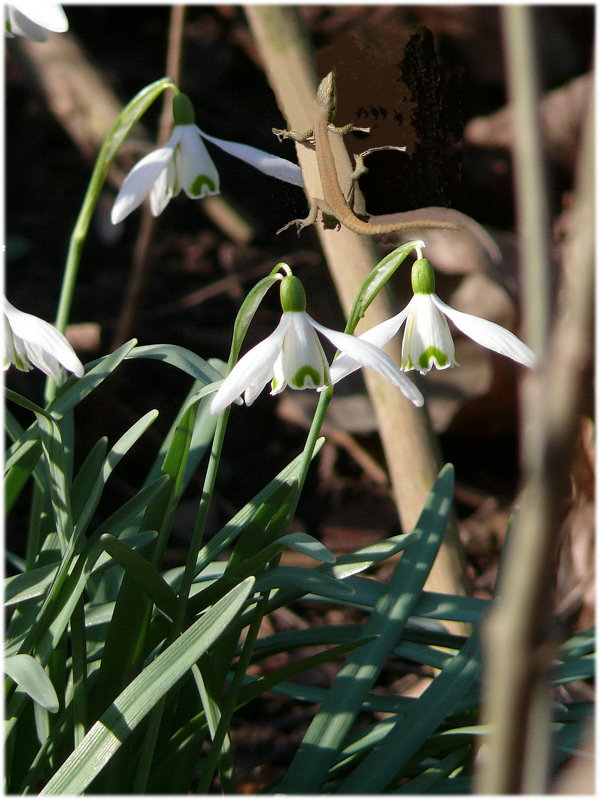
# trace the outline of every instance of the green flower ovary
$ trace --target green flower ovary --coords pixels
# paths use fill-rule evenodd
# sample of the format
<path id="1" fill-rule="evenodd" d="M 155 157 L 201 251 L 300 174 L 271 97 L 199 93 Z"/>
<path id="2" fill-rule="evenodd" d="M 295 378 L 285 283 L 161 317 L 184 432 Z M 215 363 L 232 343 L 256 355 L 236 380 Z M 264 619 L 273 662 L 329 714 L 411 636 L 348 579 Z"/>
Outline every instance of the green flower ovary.
<path id="1" fill-rule="evenodd" d="M 411 275 L 412 289 L 415 294 L 433 294 L 435 291 L 435 276 L 433 268 L 428 259 L 422 258 L 413 263 Z"/>
<path id="2" fill-rule="evenodd" d="M 173 97 L 172 105 L 173 117 L 175 126 L 191 125 L 195 124 L 195 114 L 193 106 L 188 96 L 180 92 Z"/>
<path id="3" fill-rule="evenodd" d="M 292 275 L 288 275 L 282 279 L 280 290 L 280 299 L 283 312 L 304 312 L 306 307 L 306 297 L 303 285 L 299 279 Z"/>

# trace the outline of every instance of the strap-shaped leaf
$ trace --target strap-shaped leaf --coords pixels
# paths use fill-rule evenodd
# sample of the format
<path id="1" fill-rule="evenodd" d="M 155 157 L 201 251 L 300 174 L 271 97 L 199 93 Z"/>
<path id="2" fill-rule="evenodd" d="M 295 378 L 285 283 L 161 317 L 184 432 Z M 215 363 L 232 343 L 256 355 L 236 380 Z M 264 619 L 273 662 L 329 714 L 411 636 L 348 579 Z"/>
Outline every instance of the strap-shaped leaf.
<path id="1" fill-rule="evenodd" d="M 171 588 L 147 559 L 116 538 L 108 534 L 102 534 L 101 539 L 102 547 L 115 559 L 149 596 L 161 611 L 173 619 L 176 613 L 177 605 L 177 597 Z"/>
<path id="2" fill-rule="evenodd" d="M 388 254 L 377 264 L 362 284 L 357 295 L 350 313 L 346 330 L 352 334 L 357 324 L 364 315 L 369 306 L 405 259 L 422 241 L 411 241 L 405 243 Z"/>
<path id="3" fill-rule="evenodd" d="M 452 658 L 443 670 L 404 714 L 399 715 L 393 726 L 385 737 L 338 788 L 339 793 L 375 794 L 383 792 L 393 779 L 402 773 L 403 768 L 447 715 L 452 712 L 457 702 L 478 678 L 480 670 L 479 645 L 477 633 L 473 633 L 459 653 Z M 394 759 L 390 758 L 390 753 L 394 753 Z"/>
<path id="4" fill-rule="evenodd" d="M 233 590 L 189 628 L 134 679 L 89 731 L 81 743 L 42 790 L 41 795 L 76 794 L 83 792 L 137 726 L 155 705 L 227 628 L 245 602 L 253 588 L 254 580 L 249 578 Z"/>
<path id="5" fill-rule="evenodd" d="M 18 685 L 19 689 L 27 694 L 37 703 L 51 713 L 56 713 L 59 708 L 59 702 L 53 686 L 42 666 L 35 658 L 25 654 L 19 654 L 4 658 L 4 671 Z"/>
<path id="6" fill-rule="evenodd" d="M 370 690 L 386 660 L 396 644 L 416 604 L 439 548 L 446 528 L 454 484 L 454 470 L 448 464 L 440 473 L 416 525 L 421 535 L 406 551 L 394 570 L 364 627 L 363 635 L 378 637 L 373 641 L 352 653 L 338 674 L 319 713 L 315 716 L 291 765 L 279 788 L 283 792 L 313 793 L 319 791 L 330 767 L 334 761 L 354 720 L 360 711 L 364 698 Z"/>
<path id="7" fill-rule="evenodd" d="M 210 363 L 191 351 L 180 346 L 167 344 L 160 344 L 134 347 L 127 355 L 127 359 L 134 359 L 138 358 L 160 360 L 184 372 L 205 385 L 222 380 L 224 376 Z"/>

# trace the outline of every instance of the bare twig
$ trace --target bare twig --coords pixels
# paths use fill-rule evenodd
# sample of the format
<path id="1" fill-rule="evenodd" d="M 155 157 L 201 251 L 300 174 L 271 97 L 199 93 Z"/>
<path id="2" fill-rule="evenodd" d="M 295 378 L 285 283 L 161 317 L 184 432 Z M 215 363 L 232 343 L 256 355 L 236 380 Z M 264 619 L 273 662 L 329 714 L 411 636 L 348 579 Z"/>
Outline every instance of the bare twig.
<path id="1" fill-rule="evenodd" d="M 567 263 L 559 318 L 550 337 L 548 333 L 547 251 L 549 239 L 541 165 L 532 43 L 535 39 L 529 6 L 504 7 L 510 86 L 519 132 L 515 142 L 517 199 L 525 276 L 525 304 L 528 338 L 540 357 L 540 368 L 529 376 L 523 397 L 523 470 L 528 486 L 507 553 L 499 589 L 500 600 L 489 619 L 486 631 L 486 668 L 484 690 L 484 719 L 491 729 L 476 791 L 483 794 L 542 794 L 547 790 L 550 735 L 549 673 L 557 642 L 552 633 L 552 602 L 556 545 L 563 516 L 586 372 L 589 365 L 589 345 L 592 335 L 594 196 L 594 153 L 593 112 L 588 116 L 575 196 L 577 220 L 566 254 Z"/>
<path id="2" fill-rule="evenodd" d="M 377 418 L 398 512 L 404 529 L 411 530 L 417 520 L 440 467 L 439 453 L 426 411 L 414 407 L 393 387 L 368 369 L 365 379 Z M 313 52 L 297 14 L 290 6 L 247 6 L 246 13 L 272 88 L 289 127 L 301 131 L 312 128 L 314 103 L 317 86 Z M 319 229 L 319 235 L 344 311 L 348 313 L 361 284 L 380 257 L 372 241 L 343 228 L 337 231 Z M 427 586 L 431 590 L 459 594 L 464 592 L 465 581 L 456 527 L 450 527 L 443 547 L 431 573 Z M 308 197 L 322 197 L 317 166 L 313 152 L 299 145 L 298 156 L 303 172 Z M 342 186 L 353 169 L 341 137 L 331 142 Z M 381 292 L 369 309 L 369 324 L 375 324 L 393 315 L 390 298 Z M 400 359 L 400 344 L 392 341 L 387 352 L 399 363 Z"/>

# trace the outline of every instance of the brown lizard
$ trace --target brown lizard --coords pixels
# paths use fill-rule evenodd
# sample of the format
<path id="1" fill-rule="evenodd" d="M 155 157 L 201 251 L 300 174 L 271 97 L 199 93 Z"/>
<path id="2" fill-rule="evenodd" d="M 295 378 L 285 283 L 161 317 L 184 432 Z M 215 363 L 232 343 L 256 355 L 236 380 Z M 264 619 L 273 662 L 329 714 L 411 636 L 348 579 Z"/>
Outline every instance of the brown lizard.
<path id="1" fill-rule="evenodd" d="M 432 219 L 420 219 L 416 217 L 417 211 L 410 211 L 395 216 L 402 216 L 403 220 L 385 224 L 373 224 L 359 218 L 348 204 L 341 190 L 334 159 L 328 136 L 329 130 L 342 134 L 355 129 L 351 124 L 337 129 L 332 123 L 335 115 L 336 97 L 334 73 L 330 72 L 321 82 L 316 96 L 314 129 L 305 133 L 272 129 L 279 139 L 290 138 L 298 142 L 314 142 L 317 161 L 324 196 L 324 200 L 312 198 L 310 212 L 306 219 L 292 221 L 278 231 L 279 233 L 295 223 L 299 230 L 316 221 L 318 209 L 327 217 L 333 217 L 340 224 L 360 235 L 375 235 L 410 229 L 436 229 L 457 230 L 458 226 L 452 222 Z"/>

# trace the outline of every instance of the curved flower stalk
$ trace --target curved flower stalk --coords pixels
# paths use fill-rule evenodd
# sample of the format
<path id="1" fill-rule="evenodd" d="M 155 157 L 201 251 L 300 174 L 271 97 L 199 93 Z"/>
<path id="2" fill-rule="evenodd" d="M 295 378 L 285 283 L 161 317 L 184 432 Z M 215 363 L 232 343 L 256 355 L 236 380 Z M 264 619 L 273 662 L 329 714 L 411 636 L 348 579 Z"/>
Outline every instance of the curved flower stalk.
<path id="1" fill-rule="evenodd" d="M 51 324 L 33 315 L 20 311 L 4 298 L 4 367 L 5 371 L 13 363 L 19 370 L 30 371 L 34 365 L 56 382 L 60 380 L 62 367 L 79 377 L 83 376 L 84 368 L 67 339 Z"/>
<path id="2" fill-rule="evenodd" d="M 322 390 L 336 382 L 331 376 L 328 362 L 317 335 L 317 331 L 360 366 L 372 368 L 401 390 L 417 407 L 423 404 L 423 398 L 420 392 L 379 348 L 354 336 L 333 330 L 319 324 L 305 312 L 306 300 L 303 287 L 298 278 L 290 274 L 281 279 L 280 295 L 283 313 L 280 321 L 273 333 L 245 354 L 233 368 L 217 392 L 211 404 L 211 413 L 218 413 L 242 395 L 246 404 L 250 406 L 270 380 L 272 396 L 279 393 L 287 386 L 299 390 L 312 388 Z"/>
<path id="3" fill-rule="evenodd" d="M 8 37 L 23 36 L 34 41 L 41 42 L 48 41 L 47 30 L 61 33 L 68 30 L 69 23 L 60 3 L 49 0 L 13 0 L 13 2 L 5 4 L 5 32 Z"/>
<path id="4" fill-rule="evenodd" d="M 435 293 L 435 280 L 432 267 L 428 259 L 420 258 L 414 263 L 412 270 L 412 284 L 414 296 L 400 313 L 361 334 L 359 338 L 381 348 L 395 336 L 404 322 L 406 323 L 402 347 L 401 367 L 406 371 L 415 369 L 424 374 L 434 366 L 441 370 L 457 365 L 454 344 L 446 318 L 450 320 L 461 332 L 479 344 L 528 367 L 534 367 L 535 357 L 531 350 L 512 333 L 495 323 L 454 309 L 443 302 Z M 334 381 L 340 380 L 360 367 L 347 355 L 343 354 L 332 363 L 331 374 Z"/>
<path id="5" fill-rule="evenodd" d="M 173 99 L 174 126 L 172 135 L 165 145 L 150 153 L 138 162 L 128 174 L 117 196 L 111 212 L 111 223 L 117 224 L 142 203 L 145 197 L 149 195 L 152 214 L 157 217 L 165 208 L 170 200 L 182 190 L 192 199 L 199 199 L 220 193 L 219 174 L 204 144 L 204 138 L 226 152 L 253 166 L 267 175 L 298 186 L 303 186 L 301 169 L 293 163 L 250 146 L 213 137 L 203 132 L 195 123 L 195 116 L 190 100 L 186 95 L 179 93 Z"/>

